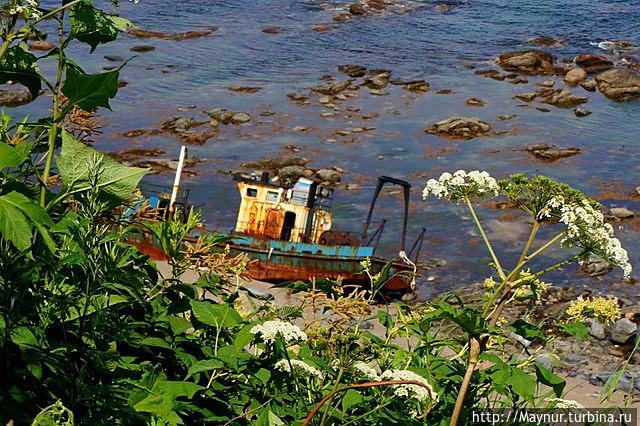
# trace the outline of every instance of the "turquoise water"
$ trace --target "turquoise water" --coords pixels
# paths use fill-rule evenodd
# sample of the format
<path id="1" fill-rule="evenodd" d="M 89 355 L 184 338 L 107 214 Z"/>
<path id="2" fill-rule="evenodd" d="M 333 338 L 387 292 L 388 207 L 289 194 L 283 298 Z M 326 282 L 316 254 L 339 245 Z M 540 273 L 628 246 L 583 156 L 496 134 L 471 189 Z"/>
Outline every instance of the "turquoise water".
<path id="1" fill-rule="evenodd" d="M 594 113 L 578 119 L 571 109 L 552 109 L 547 114 L 512 98 L 518 93 L 535 91 L 535 84 L 547 78 L 531 77 L 528 84 L 517 85 L 476 75 L 471 67 L 488 68 L 499 53 L 528 47 L 527 40 L 542 34 L 566 39 L 564 47 L 549 49 L 559 62 L 583 52 L 604 53 L 589 42 L 624 38 L 640 45 L 640 2 L 601 1 L 452 1 L 453 8 L 449 13 L 439 13 L 432 3 L 400 2 L 412 10 L 357 18 L 320 33 L 312 30 L 316 24 L 327 23 L 345 7 L 344 2 L 312 1 L 141 1 L 137 4 L 123 1 L 119 12 L 142 28 L 163 31 L 204 30 L 215 25 L 219 29 L 209 37 L 183 41 L 139 39 L 127 35 L 89 55 L 85 46 L 73 48 L 81 63 L 93 72 L 111 64 L 102 55 L 135 56 L 129 49 L 136 45 L 153 45 L 157 50 L 134 57 L 121 73 L 128 84 L 112 103 L 113 112 L 103 111 L 100 116 L 107 126 L 95 146 L 107 152 L 131 147 L 163 149 L 168 157 L 177 157 L 180 142 L 166 135 L 125 138 L 118 134 L 130 129 L 158 128 L 161 121 L 174 115 L 207 119 L 201 112 L 217 107 L 251 113 L 253 122 L 240 127 L 227 126 L 204 145 L 190 147 L 190 154 L 204 161 L 194 168 L 198 175 L 184 178 L 193 191 L 193 200 L 204 208 L 209 227 L 225 230 L 232 226 L 239 198 L 230 177 L 218 172 L 240 169 L 241 163 L 286 154 L 285 145 L 295 145 L 314 168 L 337 166 L 347 171 L 342 182 L 359 185 L 357 190 L 338 190 L 335 202 L 336 220 L 343 229 L 360 230 L 377 175 L 386 174 L 410 180 L 414 185 L 411 216 L 413 236 L 424 226 L 428 228 L 423 259 L 446 259 L 448 267 L 426 271 L 440 291 L 486 277 L 486 255 L 464 209 L 438 201 L 420 202 L 421 189 L 427 179 L 450 169 L 486 170 L 498 178 L 519 171 L 530 175 L 541 173 L 566 182 L 594 196 L 615 181 L 615 196 L 600 197 L 606 206 L 625 206 L 640 213 L 640 197 L 620 197 L 640 184 L 639 101 L 618 104 L 577 87 L 573 92 L 590 98 L 585 107 Z M 387 96 L 371 96 L 365 88 L 339 106 L 343 112 L 347 106 L 359 107 L 362 113 L 378 112 L 380 117 L 363 121 L 356 113 L 348 117 L 321 118 L 322 107 L 313 96 L 309 106 L 294 105 L 285 94 L 305 91 L 327 73 L 342 79 L 335 67 L 347 63 L 392 70 L 392 78 L 428 80 L 432 89 L 428 94 L 412 94 L 392 85 Z M 478 116 L 507 134 L 453 143 L 424 133 L 426 126 L 452 115 Z M 541 141 L 582 148 L 582 154 L 552 163 L 535 162 L 523 148 Z M 526 224 L 521 221 L 501 223 L 493 221 L 490 235 L 499 239 L 499 252 L 512 259 L 518 246 L 514 239 Z M 400 229 L 400 197 L 383 196 L 378 217 L 387 216 L 391 221 L 384 247 L 389 253 L 396 249 L 391 236 Z M 552 275 L 552 281 L 602 287 L 621 274 L 617 271 L 601 281 L 586 277 L 575 265 Z M 635 265 L 640 265 L 638 233 L 623 221 L 618 232 Z M 376 129 L 331 142 L 333 130 L 368 125 Z M 237 94 L 227 90 L 229 86 L 261 86 L 256 94 Z M 46 109 L 48 100 L 44 98 L 22 109 L 33 114 Z M 469 96 L 483 99 L 488 106 L 479 108 L 464 105 Z M 506 212 L 480 208 L 481 217 L 491 220 Z M 148 177 L 152 183 L 170 183 L 173 176 L 161 174 Z M 281 34 L 264 34 L 261 29 L 276 26 L 286 30 Z M 298 124 L 315 129 L 304 134 L 290 130 Z M 497 120 L 503 114 L 517 114 L 512 120 Z M 454 92 L 445 96 L 436 93 L 441 88 Z M 430 284 L 423 284 L 422 293 L 428 296 Z M 196 108 L 178 112 L 184 105 Z M 557 76 L 556 87 L 564 87 Z M 266 111 L 276 115 L 259 116 Z"/>

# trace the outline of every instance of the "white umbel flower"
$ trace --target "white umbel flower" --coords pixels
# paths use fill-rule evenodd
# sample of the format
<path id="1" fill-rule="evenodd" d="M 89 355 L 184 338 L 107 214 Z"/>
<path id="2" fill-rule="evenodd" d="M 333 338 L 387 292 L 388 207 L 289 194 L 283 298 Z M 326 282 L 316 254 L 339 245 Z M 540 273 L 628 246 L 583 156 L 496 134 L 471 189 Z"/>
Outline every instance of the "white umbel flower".
<path id="1" fill-rule="evenodd" d="M 548 404 L 548 408 L 568 409 L 572 409 L 576 408 L 577 409 L 583 408 L 585 406 L 574 400 L 570 400 L 559 398 L 546 398 L 545 400 Z"/>
<path id="2" fill-rule="evenodd" d="M 284 342 L 286 344 L 293 341 L 299 340 L 306 341 L 308 336 L 297 326 L 290 323 L 278 320 L 270 320 L 255 326 L 249 332 L 255 335 L 259 335 L 265 343 L 272 343 L 276 341 L 278 335 L 281 335 Z"/>
<path id="3" fill-rule="evenodd" d="M 276 363 L 274 367 L 278 370 L 289 373 L 300 373 L 305 376 L 314 376 L 320 379 L 323 379 L 323 374 L 319 370 L 303 361 L 293 359 L 289 360 L 283 359 Z"/>
<path id="4" fill-rule="evenodd" d="M 380 381 L 380 376 L 375 369 L 369 366 L 363 362 L 357 362 L 353 367 L 356 373 L 357 374 L 364 377 L 366 379 L 372 381 Z"/>
<path id="5" fill-rule="evenodd" d="M 412 397 L 421 402 L 429 400 L 434 402 L 434 403 L 438 401 L 438 396 L 433 389 L 429 382 L 421 376 L 409 370 L 397 370 L 393 369 L 384 371 L 381 376 L 381 379 L 386 380 L 409 380 L 423 383 L 427 387 L 411 384 L 405 384 L 393 385 L 395 395 L 403 397 Z"/>
<path id="6" fill-rule="evenodd" d="M 25 16 L 25 18 L 30 18 L 36 20 L 42 18 L 42 13 L 38 10 L 39 5 L 37 0 L 11 0 L 5 4 L 5 10 L 11 15 L 19 15 L 21 14 Z"/>
<path id="7" fill-rule="evenodd" d="M 428 196 L 432 195 L 438 198 L 448 198 L 453 200 L 457 200 L 463 196 L 480 196 L 482 197 L 498 195 L 498 186 L 496 180 L 485 171 L 472 171 L 467 173 L 463 170 L 459 170 L 452 174 L 447 172 L 441 175 L 439 179 L 430 179 L 427 183 L 423 191 L 423 197 L 425 200 Z"/>
<path id="8" fill-rule="evenodd" d="M 620 241 L 614 237 L 613 227 L 605 221 L 604 215 L 586 200 L 579 203 L 566 204 L 561 197 L 554 197 L 548 202 L 546 208 L 540 213 L 545 217 L 549 217 L 553 214 L 558 217 L 558 221 L 566 226 L 566 236 L 562 243 L 566 247 L 581 247 L 593 253 L 602 257 L 612 264 L 623 269 L 624 277 L 629 278 L 632 272 L 632 268 L 627 251 L 621 245 Z"/>

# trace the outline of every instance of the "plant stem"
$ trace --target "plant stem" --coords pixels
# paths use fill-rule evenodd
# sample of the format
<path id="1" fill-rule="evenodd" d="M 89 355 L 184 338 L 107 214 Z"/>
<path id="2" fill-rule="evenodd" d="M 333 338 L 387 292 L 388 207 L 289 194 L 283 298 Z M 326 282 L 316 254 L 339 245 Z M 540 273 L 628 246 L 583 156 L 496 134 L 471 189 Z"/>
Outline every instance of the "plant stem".
<path id="1" fill-rule="evenodd" d="M 345 370 L 344 367 L 340 367 L 333 390 L 333 391 L 337 391 L 341 379 Z M 324 411 L 321 421 L 320 426 L 324 426 L 326 423 L 329 411 L 331 405 L 328 405 Z"/>
<path id="2" fill-rule="evenodd" d="M 465 195 L 464 199 L 470 211 L 474 221 L 490 253 L 494 263 L 496 267 L 497 272 L 501 280 L 505 280 L 506 277 L 498 259 L 486 234 L 479 220 L 471 203 L 469 198 Z"/>
<path id="3" fill-rule="evenodd" d="M 470 349 L 467 367 L 463 381 L 460 387 L 450 422 L 450 426 L 457 426 L 459 421 L 464 402 L 473 374 L 478 363 L 481 352 L 481 346 L 480 342 L 476 337 L 472 337 L 469 342 Z"/>
<path id="4" fill-rule="evenodd" d="M 377 406 L 371 410 L 355 418 L 348 422 L 343 424 L 343 426 L 351 425 L 352 424 L 360 420 L 365 418 L 371 414 L 384 408 L 393 402 L 393 400 L 390 400 L 385 403 Z"/>
<path id="5" fill-rule="evenodd" d="M 8 22 L 8 26 L 6 27 L 6 31 L 3 35 L 3 42 L 0 48 L 0 61 L 2 61 L 10 45 L 13 40 L 13 30 L 18 19 L 17 15 L 13 15 Z"/>
<path id="6" fill-rule="evenodd" d="M 531 255 L 527 256 L 527 260 L 530 260 L 536 257 L 548 248 L 554 244 L 561 238 L 565 235 L 564 231 L 558 234 L 544 244 L 534 252 Z"/>
<path id="7" fill-rule="evenodd" d="M 62 9 L 58 27 L 59 51 L 57 68 L 56 81 L 53 92 L 53 98 L 52 119 L 51 126 L 48 133 L 48 147 L 47 158 L 42 178 L 42 182 L 40 198 L 40 205 L 44 208 L 46 204 L 46 197 L 55 148 L 59 125 L 58 123 L 59 117 L 59 101 L 60 89 L 65 60 L 63 47 L 64 41 L 64 9 Z"/>
<path id="8" fill-rule="evenodd" d="M 337 389 L 331 392 L 324 397 L 322 399 L 308 414 L 302 426 L 308 426 L 313 417 L 315 416 L 325 403 L 331 399 L 338 393 L 351 389 L 375 387 L 404 384 L 410 384 L 419 386 L 429 390 L 431 389 L 424 383 L 412 380 L 391 380 L 385 381 L 371 382 L 356 384 Z"/>

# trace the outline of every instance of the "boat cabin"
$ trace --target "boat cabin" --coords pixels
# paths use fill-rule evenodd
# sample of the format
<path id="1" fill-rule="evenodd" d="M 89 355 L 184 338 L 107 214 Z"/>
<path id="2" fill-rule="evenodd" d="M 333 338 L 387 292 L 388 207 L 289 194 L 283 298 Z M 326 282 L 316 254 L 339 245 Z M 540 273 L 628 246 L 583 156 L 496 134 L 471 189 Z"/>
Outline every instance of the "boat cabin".
<path id="1" fill-rule="evenodd" d="M 332 214 L 329 208 L 333 193 L 332 189 L 323 186 L 314 181 L 301 177 L 292 187 L 285 187 L 271 182 L 266 172 L 261 175 L 242 176 L 236 177 L 237 186 L 241 196 L 241 201 L 235 229 L 236 233 L 260 238 L 299 243 L 319 243 L 323 234 L 332 227 Z"/>

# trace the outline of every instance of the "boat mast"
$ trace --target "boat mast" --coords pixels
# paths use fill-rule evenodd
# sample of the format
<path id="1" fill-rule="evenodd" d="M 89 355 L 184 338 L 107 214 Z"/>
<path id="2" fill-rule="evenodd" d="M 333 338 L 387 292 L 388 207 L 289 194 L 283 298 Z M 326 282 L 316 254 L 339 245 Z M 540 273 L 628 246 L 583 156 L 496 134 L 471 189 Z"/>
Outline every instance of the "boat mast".
<path id="1" fill-rule="evenodd" d="M 180 181 L 182 170 L 183 169 L 186 152 L 186 147 L 182 145 L 181 149 L 175 177 L 170 200 L 169 209 L 170 214 L 173 213 L 174 208 L 173 207 L 175 202 L 177 198 Z"/>

